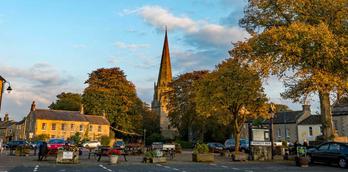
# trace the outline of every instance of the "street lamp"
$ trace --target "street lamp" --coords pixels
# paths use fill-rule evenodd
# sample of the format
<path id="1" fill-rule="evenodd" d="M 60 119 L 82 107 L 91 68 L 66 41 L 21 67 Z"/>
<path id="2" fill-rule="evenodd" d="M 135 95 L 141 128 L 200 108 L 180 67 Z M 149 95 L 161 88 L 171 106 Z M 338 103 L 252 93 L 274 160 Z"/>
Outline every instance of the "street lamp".
<path id="1" fill-rule="evenodd" d="M 270 105 L 269 112 L 270 116 L 269 125 L 270 138 L 271 144 L 271 157 L 273 161 L 274 158 L 274 145 L 273 130 L 273 121 L 276 108 L 274 104 L 272 102 Z"/>
<path id="2" fill-rule="evenodd" d="M 8 88 L 6 89 L 9 94 L 12 90 L 10 83 L 11 82 L 6 81 L 3 77 L 0 76 L 0 109 L 1 111 L 2 97 L 4 91 L 4 87 L 6 83 L 8 84 Z"/>

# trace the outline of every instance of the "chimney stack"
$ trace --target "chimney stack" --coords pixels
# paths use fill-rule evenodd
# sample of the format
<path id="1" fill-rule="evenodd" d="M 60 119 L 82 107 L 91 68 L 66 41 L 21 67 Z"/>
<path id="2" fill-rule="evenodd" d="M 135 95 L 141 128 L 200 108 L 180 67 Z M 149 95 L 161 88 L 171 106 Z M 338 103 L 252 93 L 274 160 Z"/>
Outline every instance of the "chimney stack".
<path id="1" fill-rule="evenodd" d="M 36 109 L 36 105 L 35 101 L 33 101 L 31 107 L 31 111 L 35 111 Z"/>
<path id="2" fill-rule="evenodd" d="M 303 110 L 302 110 L 304 114 L 306 114 L 310 115 L 311 113 L 310 105 L 306 104 L 302 105 Z"/>
<path id="3" fill-rule="evenodd" d="M 4 117 L 4 122 L 8 122 L 9 120 L 9 116 L 7 112 Z"/>
<path id="4" fill-rule="evenodd" d="M 84 113 L 84 107 L 82 103 L 80 106 L 80 114 L 83 115 Z"/>
<path id="5" fill-rule="evenodd" d="M 106 118 L 106 113 L 104 109 L 103 112 L 103 117 Z"/>

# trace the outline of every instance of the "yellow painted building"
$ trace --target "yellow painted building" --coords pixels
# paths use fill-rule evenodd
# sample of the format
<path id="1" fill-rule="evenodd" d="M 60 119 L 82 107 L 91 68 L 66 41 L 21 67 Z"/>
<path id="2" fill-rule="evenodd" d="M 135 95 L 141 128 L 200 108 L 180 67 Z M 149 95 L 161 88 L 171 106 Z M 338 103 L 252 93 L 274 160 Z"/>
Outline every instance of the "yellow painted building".
<path id="1" fill-rule="evenodd" d="M 49 138 L 61 138 L 65 139 L 65 140 L 79 132 L 81 137 L 86 139 L 93 140 L 98 140 L 102 135 L 109 136 L 110 130 L 110 124 L 107 119 L 103 116 L 91 115 L 86 115 L 79 111 L 66 111 L 60 110 L 38 109 L 35 108 L 35 102 L 33 102 L 31 110 L 26 120 L 26 132 L 27 138 L 31 139 L 38 135 L 45 134 L 49 136 Z"/>

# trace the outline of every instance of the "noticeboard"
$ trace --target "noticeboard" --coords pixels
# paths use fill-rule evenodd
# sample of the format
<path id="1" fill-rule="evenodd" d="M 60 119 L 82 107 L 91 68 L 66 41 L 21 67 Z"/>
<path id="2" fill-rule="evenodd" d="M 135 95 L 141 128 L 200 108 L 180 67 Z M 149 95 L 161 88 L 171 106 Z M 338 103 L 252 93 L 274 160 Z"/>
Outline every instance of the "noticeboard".
<path id="1" fill-rule="evenodd" d="M 65 151 L 64 150 L 62 159 L 73 159 L 73 152 L 69 151 Z"/>

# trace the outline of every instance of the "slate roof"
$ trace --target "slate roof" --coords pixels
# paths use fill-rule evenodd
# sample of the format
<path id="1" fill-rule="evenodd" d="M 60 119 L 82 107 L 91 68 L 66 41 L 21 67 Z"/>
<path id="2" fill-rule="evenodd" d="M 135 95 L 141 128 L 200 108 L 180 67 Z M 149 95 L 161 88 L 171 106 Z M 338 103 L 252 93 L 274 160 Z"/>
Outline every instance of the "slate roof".
<path id="1" fill-rule="evenodd" d="M 91 124 L 108 125 L 110 125 L 109 124 L 108 120 L 104 117 L 103 116 L 89 115 L 80 114 L 80 112 L 78 111 L 69 111 L 59 110 L 39 109 L 35 109 L 37 110 L 30 112 L 32 113 L 34 118 L 37 119 L 57 120 L 68 121 L 73 121 L 90 122 Z"/>
<path id="2" fill-rule="evenodd" d="M 333 116 L 337 116 L 348 115 L 348 98 L 347 96 L 343 96 L 345 97 L 342 97 L 337 101 L 333 104 L 332 109 L 332 114 Z"/>
<path id="3" fill-rule="evenodd" d="M 303 111 L 288 111 L 286 112 L 278 112 L 276 113 L 274 118 L 273 121 L 274 124 L 285 124 L 296 123 L 297 119 L 303 114 Z"/>
<path id="4" fill-rule="evenodd" d="M 300 122 L 299 125 L 316 125 L 321 124 L 321 116 L 319 115 L 310 115 L 310 116 Z"/>

